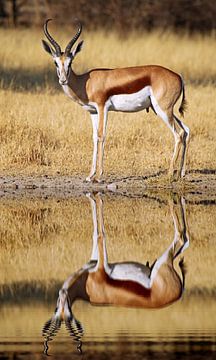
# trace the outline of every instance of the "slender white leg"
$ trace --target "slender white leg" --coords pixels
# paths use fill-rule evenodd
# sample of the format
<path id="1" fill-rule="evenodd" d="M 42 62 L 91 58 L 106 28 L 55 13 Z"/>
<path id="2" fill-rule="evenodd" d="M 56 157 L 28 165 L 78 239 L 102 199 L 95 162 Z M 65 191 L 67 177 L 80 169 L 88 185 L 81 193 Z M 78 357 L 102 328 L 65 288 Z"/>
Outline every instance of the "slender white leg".
<path id="1" fill-rule="evenodd" d="M 99 180 L 103 172 L 103 164 L 104 152 L 104 148 L 106 133 L 107 119 L 108 109 L 105 105 L 105 107 L 99 109 L 99 119 L 98 138 L 99 143 L 98 146 L 98 172 Z"/>
<path id="2" fill-rule="evenodd" d="M 150 98 L 152 106 L 155 112 L 164 122 L 172 132 L 174 136 L 175 143 L 173 155 L 170 166 L 169 173 L 172 177 L 174 173 L 174 163 L 177 157 L 179 150 L 179 137 L 175 130 L 174 126 L 170 123 L 168 115 L 161 109 L 152 91 L 151 94 Z"/>
<path id="3" fill-rule="evenodd" d="M 174 117 L 175 119 L 179 125 L 182 129 L 184 133 L 182 139 L 182 146 L 183 144 L 182 152 L 180 168 L 180 173 L 181 177 L 183 177 L 185 176 L 186 160 L 188 148 L 190 137 L 190 129 L 181 121 L 175 116 Z"/>
<path id="4" fill-rule="evenodd" d="M 173 127 L 173 132 L 175 143 L 174 150 L 171 162 L 170 171 L 170 175 L 174 175 L 174 171 L 176 162 L 179 156 L 180 148 L 182 143 L 181 136 L 175 129 L 175 124 Z M 179 172 L 178 170 L 177 176 L 179 177 Z"/>
<path id="5" fill-rule="evenodd" d="M 92 178 L 96 173 L 97 157 L 98 147 L 98 125 L 99 121 L 98 114 L 96 113 L 91 113 L 92 126 L 93 130 L 93 154 L 91 171 L 89 175 L 86 179 L 86 181 L 90 182 Z"/>
<path id="6" fill-rule="evenodd" d="M 178 159 L 181 147 L 182 147 L 182 151 L 180 168 L 178 172 L 178 176 L 180 175 L 181 177 L 185 176 L 186 157 L 188 148 L 189 140 L 189 135 L 190 131 L 188 127 L 174 115 L 172 115 L 173 117 L 174 122 L 173 127 L 171 124 L 173 123 L 169 121 L 169 118 L 166 113 L 162 110 L 157 102 L 156 97 L 155 99 L 154 95 L 152 91 L 150 97 L 152 106 L 155 112 L 166 124 L 172 132 L 174 136 L 175 143 L 173 155 L 171 162 L 170 169 L 169 171 L 170 175 L 174 175 L 174 170 L 176 162 Z M 175 125 L 176 121 L 177 122 L 180 128 L 180 132 L 176 130 Z"/>
<path id="7" fill-rule="evenodd" d="M 185 176 L 186 168 L 186 161 L 188 149 L 190 137 L 190 129 L 182 122 L 181 122 L 183 127 L 185 131 L 184 146 L 182 157 L 181 172 L 181 177 L 183 177 Z"/>

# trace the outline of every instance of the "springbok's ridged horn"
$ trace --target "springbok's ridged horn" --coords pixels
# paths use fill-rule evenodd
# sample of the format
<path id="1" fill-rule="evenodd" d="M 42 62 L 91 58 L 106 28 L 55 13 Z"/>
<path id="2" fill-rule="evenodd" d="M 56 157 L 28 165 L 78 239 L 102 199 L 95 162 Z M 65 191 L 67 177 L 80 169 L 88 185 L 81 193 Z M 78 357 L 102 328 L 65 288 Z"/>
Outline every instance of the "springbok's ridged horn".
<path id="1" fill-rule="evenodd" d="M 61 49 L 59 45 L 53 38 L 49 33 L 48 30 L 47 26 L 49 21 L 53 20 L 51 19 L 47 19 L 45 23 L 44 24 L 44 33 L 47 38 L 53 46 L 55 49 L 57 57 L 58 56 L 62 55 L 61 54 Z"/>
<path id="2" fill-rule="evenodd" d="M 48 342 L 52 340 L 53 337 L 55 337 L 61 326 L 61 320 L 57 319 L 49 319 L 44 325 L 42 331 L 42 335 L 45 339 L 45 342 L 48 349 Z"/>
<path id="3" fill-rule="evenodd" d="M 78 39 L 81 34 L 82 30 L 82 26 L 81 22 L 78 21 L 78 29 L 76 33 L 69 43 L 68 44 L 65 49 L 65 54 L 68 55 L 69 55 L 70 52 L 72 47 Z"/>

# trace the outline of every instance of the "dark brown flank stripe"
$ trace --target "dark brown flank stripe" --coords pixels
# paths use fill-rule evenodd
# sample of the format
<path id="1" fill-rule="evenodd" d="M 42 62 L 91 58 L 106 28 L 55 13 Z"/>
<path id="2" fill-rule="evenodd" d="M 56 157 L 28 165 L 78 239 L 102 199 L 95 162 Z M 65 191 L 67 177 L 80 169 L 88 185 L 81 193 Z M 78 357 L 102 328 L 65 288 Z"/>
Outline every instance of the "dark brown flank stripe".
<path id="1" fill-rule="evenodd" d="M 102 284 L 103 288 L 105 286 L 104 285 L 112 288 L 115 289 L 117 288 L 120 294 L 121 291 L 133 294 L 134 295 L 141 296 L 145 298 L 149 298 L 151 294 L 151 289 L 146 288 L 140 284 L 134 281 L 130 280 L 122 280 L 114 279 L 110 278 L 103 270 L 99 272 L 101 273 L 100 274 L 98 279 L 98 274 L 94 273 L 89 273 L 87 280 L 88 283 L 88 280 L 95 282 L 99 285 Z M 89 294 L 89 295 L 91 299 L 91 294 Z"/>
<path id="2" fill-rule="evenodd" d="M 106 92 L 108 98 L 109 97 L 113 95 L 127 94 L 131 94 L 135 93 L 139 91 L 145 87 L 150 85 L 150 77 L 148 76 L 144 76 L 140 78 L 139 78 L 122 85 L 117 85 L 111 88 Z"/>

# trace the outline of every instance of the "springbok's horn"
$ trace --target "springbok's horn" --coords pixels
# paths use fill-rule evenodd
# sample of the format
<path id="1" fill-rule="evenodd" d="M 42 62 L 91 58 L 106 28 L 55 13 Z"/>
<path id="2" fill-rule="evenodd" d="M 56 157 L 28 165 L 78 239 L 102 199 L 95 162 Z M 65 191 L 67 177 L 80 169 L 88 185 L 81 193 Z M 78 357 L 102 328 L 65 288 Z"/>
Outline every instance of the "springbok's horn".
<path id="1" fill-rule="evenodd" d="M 78 21 L 78 29 L 76 33 L 69 43 L 68 44 L 65 49 L 65 54 L 68 55 L 69 55 L 70 52 L 72 47 L 78 39 L 81 34 L 82 30 L 82 26 L 81 22 Z"/>
<path id="2" fill-rule="evenodd" d="M 70 336 L 74 339 L 77 344 L 77 349 L 81 354 L 82 352 L 82 343 L 81 339 L 82 339 L 84 333 L 83 328 L 80 322 L 75 319 L 74 318 L 72 322 L 71 320 L 65 321 L 66 330 L 67 329 L 68 331 Z M 73 325 L 75 324 L 75 326 Z M 74 324 L 73 323 L 74 321 Z"/>
<path id="3" fill-rule="evenodd" d="M 58 56 L 62 55 L 61 54 L 61 49 L 59 45 L 53 38 L 49 33 L 48 30 L 47 26 L 49 21 L 53 20 L 51 19 L 47 19 L 45 23 L 44 24 L 44 34 L 46 35 L 47 39 L 48 39 L 55 49 L 57 57 Z"/>
<path id="4" fill-rule="evenodd" d="M 49 347 L 48 344 L 56 335 L 61 326 L 61 320 L 52 318 L 46 322 L 43 327 L 42 331 L 42 335 L 44 338 L 44 354 L 48 355 L 48 351 Z"/>

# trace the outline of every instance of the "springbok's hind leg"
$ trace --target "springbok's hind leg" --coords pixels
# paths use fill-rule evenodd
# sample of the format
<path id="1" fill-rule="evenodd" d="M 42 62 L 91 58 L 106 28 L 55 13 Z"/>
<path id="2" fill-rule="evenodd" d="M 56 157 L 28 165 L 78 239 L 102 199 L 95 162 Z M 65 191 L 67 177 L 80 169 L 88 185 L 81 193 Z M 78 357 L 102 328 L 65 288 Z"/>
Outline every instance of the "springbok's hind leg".
<path id="1" fill-rule="evenodd" d="M 188 148 L 189 140 L 189 128 L 181 121 L 175 116 L 173 118 L 174 120 L 172 128 L 173 136 L 174 134 L 175 144 L 173 156 L 171 162 L 169 173 L 172 178 L 173 176 L 173 180 L 177 180 L 182 177 L 185 176 L 186 158 Z M 180 157 L 180 164 L 176 165 L 179 159 Z"/>
<path id="2" fill-rule="evenodd" d="M 169 177 L 171 181 L 176 180 L 178 180 L 181 175 L 181 172 L 180 165 L 177 169 L 176 166 L 177 162 L 179 158 L 180 151 L 183 145 L 183 140 L 185 131 L 184 127 L 174 115 L 173 112 L 173 106 L 172 104 L 168 106 L 166 105 L 168 104 L 163 104 L 163 110 L 162 108 L 159 104 L 154 95 L 152 94 L 150 98 L 151 100 L 151 104 L 154 111 L 163 121 L 171 131 L 174 137 L 175 144 L 174 147 L 173 155 L 171 161 L 169 171 L 168 170 Z M 184 152 L 184 157 L 185 155 L 185 150 Z"/>
<path id="3" fill-rule="evenodd" d="M 169 171 L 168 173 L 171 180 L 178 180 L 180 176 L 180 170 L 178 169 L 176 169 L 176 164 L 179 157 L 181 147 L 182 143 L 181 134 L 180 134 L 176 131 L 175 126 L 173 126 L 173 130 L 174 140 L 175 142 L 173 154 L 170 165 Z"/>
<path id="4" fill-rule="evenodd" d="M 181 121 L 175 116 L 175 120 L 177 121 L 179 125 L 182 129 L 183 130 L 182 147 L 182 151 L 180 167 L 180 176 L 183 177 L 185 176 L 186 168 L 186 161 L 188 149 L 190 138 L 190 129 Z"/>

